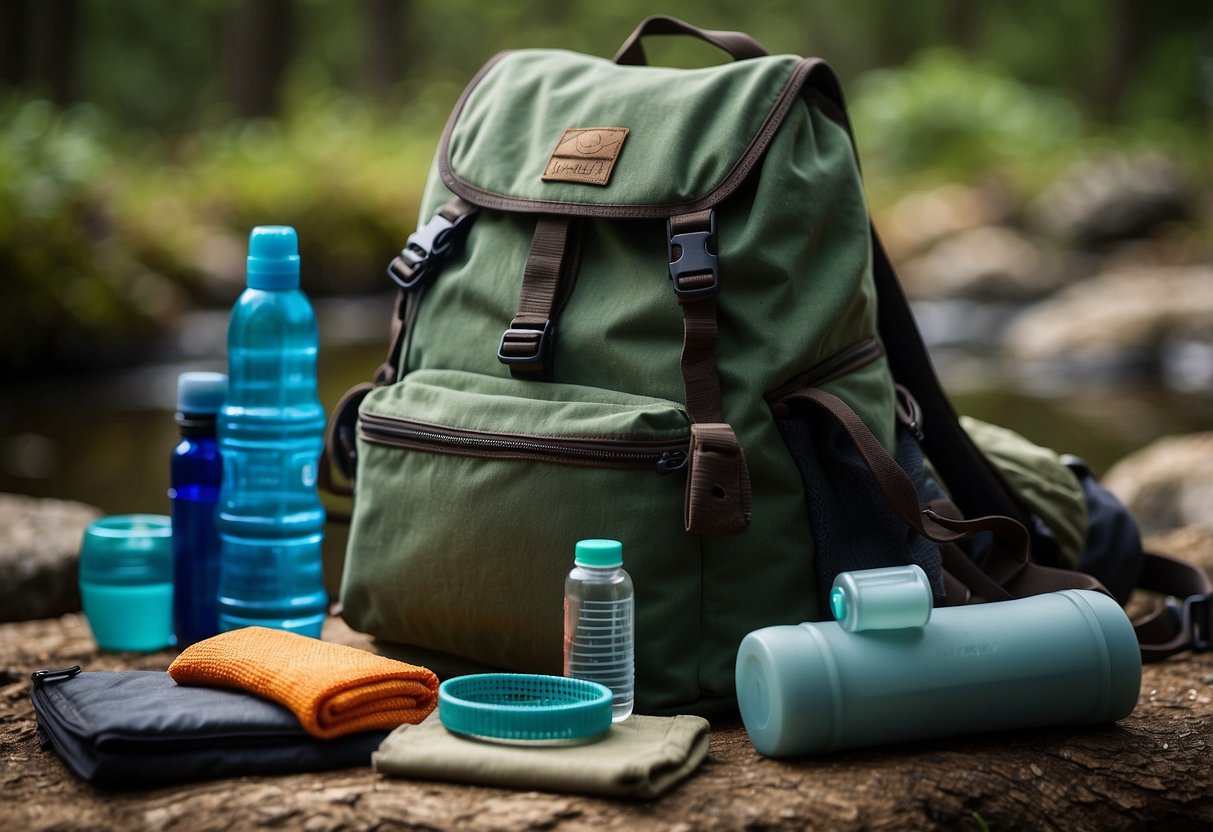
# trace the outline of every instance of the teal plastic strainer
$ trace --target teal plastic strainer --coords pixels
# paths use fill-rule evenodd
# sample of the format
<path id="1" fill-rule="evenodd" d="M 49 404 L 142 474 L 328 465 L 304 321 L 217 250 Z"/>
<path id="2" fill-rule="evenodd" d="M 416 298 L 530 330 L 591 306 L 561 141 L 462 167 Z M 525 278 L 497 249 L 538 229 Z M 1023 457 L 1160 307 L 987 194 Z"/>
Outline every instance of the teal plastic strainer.
<path id="1" fill-rule="evenodd" d="M 584 738 L 606 732 L 611 726 L 612 693 L 606 686 L 590 681 L 556 676 L 502 673 L 466 675 L 450 679 L 440 684 L 438 702 L 439 718 L 447 729 L 456 733 L 494 739 L 517 741 L 542 741 Z"/>

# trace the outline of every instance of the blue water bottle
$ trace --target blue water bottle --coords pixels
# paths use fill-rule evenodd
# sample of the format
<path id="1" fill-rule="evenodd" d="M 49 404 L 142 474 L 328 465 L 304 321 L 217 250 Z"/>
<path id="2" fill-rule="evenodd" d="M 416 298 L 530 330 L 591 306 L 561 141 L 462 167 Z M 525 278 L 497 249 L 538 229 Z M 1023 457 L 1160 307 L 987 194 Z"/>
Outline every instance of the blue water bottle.
<path id="1" fill-rule="evenodd" d="M 319 638 L 328 600 L 323 584 L 321 549 L 325 511 L 315 490 L 326 416 L 318 399 L 316 368 L 318 332 L 313 310 L 299 287 L 299 254 L 295 229 L 283 226 L 260 226 L 251 232 L 247 265 L 247 287 L 233 309 L 228 332 L 229 385 L 227 397 L 218 418 L 218 435 L 224 464 L 218 523 L 222 546 L 218 610 L 221 631 L 259 624 Z"/>
<path id="2" fill-rule="evenodd" d="M 174 570 L 173 625 L 178 647 L 184 647 L 216 634 L 218 630 L 216 602 L 219 578 L 220 542 L 216 525 L 216 515 L 222 476 L 222 463 L 216 433 L 216 417 L 225 397 L 227 382 L 225 374 L 209 372 L 187 372 L 179 376 L 176 420 L 182 439 L 173 450 L 170 461 L 170 496 Z"/>

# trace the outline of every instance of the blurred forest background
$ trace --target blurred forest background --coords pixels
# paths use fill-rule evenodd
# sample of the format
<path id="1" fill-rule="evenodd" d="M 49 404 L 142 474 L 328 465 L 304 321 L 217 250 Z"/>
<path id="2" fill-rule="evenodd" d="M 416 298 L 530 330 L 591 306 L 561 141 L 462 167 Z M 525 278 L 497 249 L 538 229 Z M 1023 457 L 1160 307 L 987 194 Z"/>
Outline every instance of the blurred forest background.
<path id="1" fill-rule="evenodd" d="M 295 224 L 303 247 L 304 283 L 321 316 L 324 404 L 377 366 L 389 311 L 383 267 L 416 223 L 417 202 L 442 124 L 466 81 L 497 50 L 536 46 L 568 48 L 609 57 L 641 18 L 659 10 L 710 28 L 747 30 L 775 53 L 820 54 L 835 66 L 848 93 L 872 207 L 945 375 L 964 409 L 1105 464 L 1159 435 L 1209 427 L 1213 382 L 1213 7 L 1205 0 L 990 0 L 916 0 L 726 0 L 481 2 L 477 0 L 199 0 L 177 3 L 89 0 L 0 0 L 0 490 L 83 498 L 110 510 L 164 510 L 162 469 L 171 443 L 172 384 L 180 368 L 223 368 L 222 326 L 241 284 L 248 229 L 265 222 Z M 651 61 L 683 67 L 720 62 L 719 52 L 685 39 L 661 38 L 647 44 Z M 1162 300 L 1171 302 L 1144 323 L 1129 313 Z M 130 479 L 144 490 L 114 490 Z"/>

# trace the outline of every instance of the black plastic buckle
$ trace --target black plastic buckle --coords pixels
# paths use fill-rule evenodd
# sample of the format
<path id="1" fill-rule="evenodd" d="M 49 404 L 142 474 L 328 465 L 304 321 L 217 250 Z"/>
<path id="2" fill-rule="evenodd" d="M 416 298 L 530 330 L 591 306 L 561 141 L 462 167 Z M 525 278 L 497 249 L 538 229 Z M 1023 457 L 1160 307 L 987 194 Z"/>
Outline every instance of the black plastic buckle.
<path id="1" fill-rule="evenodd" d="M 1193 595 L 1184 600 L 1183 604 L 1182 619 L 1184 630 L 1190 634 L 1193 651 L 1200 652 L 1213 649 L 1213 607 L 1210 602 L 1212 595 Z"/>
<path id="2" fill-rule="evenodd" d="M 544 321 L 541 328 L 521 327 L 511 327 L 504 332 L 501 338 L 497 355 L 499 361 L 508 365 L 521 365 L 541 363 L 549 352 L 553 329 L 551 319 Z M 526 354 L 506 353 L 507 344 L 512 346 L 529 345 L 530 350 Z"/>
<path id="3" fill-rule="evenodd" d="M 42 670 L 36 671 L 31 674 L 31 678 L 35 685 L 41 685 L 50 681 L 56 681 L 71 678 L 79 674 L 82 670 L 81 665 L 76 665 L 69 668 L 54 670 Z"/>
<path id="4" fill-rule="evenodd" d="M 462 243 L 477 212 L 471 211 L 458 216 L 453 221 L 438 213 L 408 237 L 406 244 L 399 255 L 390 262 L 387 269 L 388 276 L 405 291 L 411 290 L 429 279 L 449 256 L 456 245 Z"/>
<path id="5" fill-rule="evenodd" d="M 714 209 L 710 213 L 709 230 L 674 234 L 672 221 L 667 220 L 669 272 L 673 287 L 680 303 L 715 296 L 719 291 L 718 258 L 716 252 L 716 219 Z M 695 285 L 685 286 L 682 278 L 693 275 L 700 276 L 710 275 L 711 283 L 701 283 L 697 281 Z"/>
<path id="6" fill-rule="evenodd" d="M 1213 649 L 1213 609 L 1210 595 L 1193 595 L 1181 600 L 1175 596 L 1166 597 L 1165 604 L 1179 632 L 1186 635 L 1194 653 Z"/>

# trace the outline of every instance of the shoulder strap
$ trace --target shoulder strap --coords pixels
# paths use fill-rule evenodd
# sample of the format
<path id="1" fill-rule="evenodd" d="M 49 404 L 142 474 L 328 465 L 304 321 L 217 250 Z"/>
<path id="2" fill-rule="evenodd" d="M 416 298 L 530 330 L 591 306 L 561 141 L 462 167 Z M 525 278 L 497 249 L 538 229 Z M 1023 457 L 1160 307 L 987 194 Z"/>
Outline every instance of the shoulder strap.
<path id="1" fill-rule="evenodd" d="M 964 489 L 954 489 L 957 504 L 966 516 L 999 514 L 1016 519 L 1029 530 L 1036 559 L 1048 562 L 1053 550 L 1052 541 L 1034 532 L 1026 511 L 1017 504 L 1001 477 L 960 425 L 958 417 L 939 381 L 914 317 L 874 226 L 869 223 L 873 269 L 878 301 L 878 329 L 894 378 L 909 390 L 921 409 L 922 423 L 928 427 L 922 441 L 924 451 L 945 483 L 964 483 Z M 811 71 L 806 86 L 826 104 L 832 117 L 854 138 L 840 83 L 829 65 L 818 61 Z"/>
<path id="2" fill-rule="evenodd" d="M 909 390 L 921 409 L 921 422 L 925 427 L 922 440 L 923 449 L 945 484 L 964 484 L 963 488 L 952 488 L 953 498 L 965 515 L 999 514 L 1015 518 L 1031 530 L 1027 512 L 1015 502 L 1001 477 L 961 425 L 958 417 L 938 378 L 906 298 L 874 227 L 870 226 L 874 276 L 878 300 L 878 328 L 894 378 Z M 1053 544 L 1041 535 L 1032 534 L 1032 548 L 1037 561 L 1051 561 Z"/>
<path id="3" fill-rule="evenodd" d="M 1030 535 L 1033 560 L 1022 560 L 1018 546 L 996 546 L 981 569 L 950 545 L 943 545 L 949 595 L 963 593 L 964 600 L 989 600 L 1068 588 L 1104 589 L 1093 576 L 1040 564 L 1056 560 L 1053 541 L 1032 532 L 1033 526 L 1000 475 L 963 428 L 937 376 L 911 309 L 874 227 L 869 223 L 874 276 L 878 300 L 878 327 L 893 377 L 911 391 L 922 412 L 922 448 L 945 483 L 950 485 L 958 508 L 966 516 L 1000 515 L 1014 520 Z M 1213 650 L 1213 585 L 1204 570 L 1159 554 L 1147 554 L 1137 586 L 1168 596 L 1165 602 L 1133 620 L 1145 661 L 1154 661 L 1188 649 Z M 807 84 L 830 109 L 830 115 L 853 136 L 840 83 L 825 63 L 816 64 Z"/>

